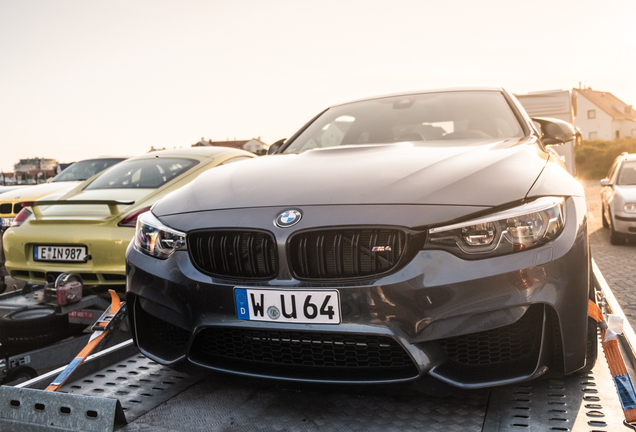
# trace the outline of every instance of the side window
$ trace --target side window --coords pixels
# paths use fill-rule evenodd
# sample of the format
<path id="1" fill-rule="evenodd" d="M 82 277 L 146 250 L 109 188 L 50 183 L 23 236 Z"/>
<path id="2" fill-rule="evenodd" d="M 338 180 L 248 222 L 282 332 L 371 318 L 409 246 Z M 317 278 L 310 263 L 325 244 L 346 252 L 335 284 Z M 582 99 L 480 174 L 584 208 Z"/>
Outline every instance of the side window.
<path id="1" fill-rule="evenodd" d="M 345 135 L 355 120 L 355 118 L 350 116 L 345 115 L 337 118 L 332 122 L 325 125 L 322 130 L 308 141 L 302 149 L 305 150 L 316 148 L 326 148 L 340 145 Z"/>
<path id="2" fill-rule="evenodd" d="M 620 159 L 617 159 L 613 164 L 609 171 L 607 178 L 613 183 L 612 179 L 616 171 L 619 164 Z"/>

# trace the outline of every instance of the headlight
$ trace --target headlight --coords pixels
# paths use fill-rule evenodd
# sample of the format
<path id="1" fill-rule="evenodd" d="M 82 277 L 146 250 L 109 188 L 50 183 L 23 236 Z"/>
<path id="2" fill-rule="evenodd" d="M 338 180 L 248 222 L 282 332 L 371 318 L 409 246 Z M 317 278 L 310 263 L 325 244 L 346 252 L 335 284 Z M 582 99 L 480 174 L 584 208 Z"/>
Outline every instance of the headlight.
<path id="1" fill-rule="evenodd" d="M 624 212 L 629 213 L 636 213 L 636 203 L 626 203 L 624 206 Z"/>
<path id="2" fill-rule="evenodd" d="M 175 230 L 166 226 L 149 211 L 140 215 L 137 220 L 136 231 L 134 241 L 135 246 L 142 252 L 154 257 L 165 259 L 172 255 L 177 250 L 184 250 L 186 247 L 186 234 Z"/>
<path id="3" fill-rule="evenodd" d="M 515 252 L 545 244 L 559 235 L 564 225 L 564 199 L 560 197 L 544 197 L 514 208 L 476 219 L 447 226 L 429 229 L 424 249 L 441 249 L 446 250 L 464 258 L 475 259 L 491 257 Z"/>

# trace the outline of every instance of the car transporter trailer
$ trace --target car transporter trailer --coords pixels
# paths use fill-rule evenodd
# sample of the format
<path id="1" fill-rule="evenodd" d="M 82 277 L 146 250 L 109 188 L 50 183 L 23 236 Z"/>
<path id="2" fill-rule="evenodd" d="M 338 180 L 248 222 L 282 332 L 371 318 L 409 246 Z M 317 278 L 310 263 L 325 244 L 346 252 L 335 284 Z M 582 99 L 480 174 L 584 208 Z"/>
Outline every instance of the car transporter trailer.
<path id="1" fill-rule="evenodd" d="M 577 373 L 559 379 L 541 378 L 529 382 L 497 388 L 455 392 L 451 395 L 434 397 L 404 391 L 395 386 L 336 386 L 299 384 L 232 376 L 199 369 L 184 373 L 167 368 L 141 355 L 130 339 L 90 356 L 60 388 L 58 392 L 44 391 L 52 382 L 60 380 L 64 367 L 17 385 L 0 387 L 0 430 L 13 432 L 30 431 L 150 431 L 195 430 L 218 431 L 443 431 L 525 432 L 540 431 L 609 432 L 634 429 L 625 425 L 623 409 L 619 398 L 605 356 L 600 353 L 595 367 L 590 373 Z M 595 287 L 602 297 L 601 304 L 607 313 L 623 316 L 621 309 L 597 267 L 593 263 Z M 619 343 L 630 374 L 635 363 L 636 335 L 626 321 Z"/>

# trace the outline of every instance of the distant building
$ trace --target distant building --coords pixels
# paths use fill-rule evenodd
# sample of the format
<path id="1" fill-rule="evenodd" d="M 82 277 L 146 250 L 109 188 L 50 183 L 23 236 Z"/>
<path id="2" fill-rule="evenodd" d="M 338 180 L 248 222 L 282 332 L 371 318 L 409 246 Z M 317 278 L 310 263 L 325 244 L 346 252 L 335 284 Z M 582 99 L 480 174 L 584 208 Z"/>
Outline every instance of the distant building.
<path id="1" fill-rule="evenodd" d="M 21 159 L 18 163 L 14 165 L 14 170 L 18 183 L 24 183 L 28 184 L 33 183 L 38 183 L 42 182 L 56 174 L 58 163 L 55 159 L 41 158 L 29 158 L 27 159 Z"/>
<path id="2" fill-rule="evenodd" d="M 636 137 L 636 112 L 631 105 L 625 103 L 609 92 L 596 91 L 589 88 L 577 89 L 573 89 L 577 96 L 578 114 L 576 118 L 576 124 L 581 130 L 584 139 L 590 139 L 611 140 L 626 137 Z"/>
<path id="3" fill-rule="evenodd" d="M 18 163 L 14 165 L 14 171 L 19 172 L 26 172 L 32 170 L 55 170 L 58 164 L 57 160 L 53 159 L 43 158 L 29 158 L 27 159 L 21 159 Z"/>
<path id="4" fill-rule="evenodd" d="M 192 145 L 192 147 L 203 146 L 216 146 L 229 147 L 233 148 L 242 149 L 253 153 L 258 155 L 262 155 L 266 154 L 269 148 L 269 145 L 264 143 L 260 140 L 260 137 L 249 140 L 237 140 L 217 141 L 213 141 L 210 139 L 206 140 L 202 137 L 200 141 Z"/>

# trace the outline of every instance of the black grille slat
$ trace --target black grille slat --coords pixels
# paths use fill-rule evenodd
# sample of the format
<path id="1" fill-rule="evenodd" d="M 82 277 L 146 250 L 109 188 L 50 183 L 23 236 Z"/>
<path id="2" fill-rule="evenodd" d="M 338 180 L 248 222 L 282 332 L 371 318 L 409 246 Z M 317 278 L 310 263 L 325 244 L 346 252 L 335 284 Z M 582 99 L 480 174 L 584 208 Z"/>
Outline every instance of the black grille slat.
<path id="1" fill-rule="evenodd" d="M 273 279 L 276 275 L 278 266 L 277 262 L 276 243 L 270 233 L 255 231 L 210 230 L 190 233 L 188 239 L 191 259 L 199 270 L 209 275 L 253 279 Z"/>
<path id="2" fill-rule="evenodd" d="M 237 236 L 235 236 L 232 243 L 232 250 L 235 258 L 241 256 L 241 237 Z M 245 274 L 243 267 L 244 261 L 241 259 L 235 259 L 236 266 L 239 274 Z"/>
<path id="3" fill-rule="evenodd" d="M 5 214 L 11 214 L 12 212 L 12 204 L 8 203 L 9 204 L 0 204 L 0 213 Z"/>
<path id="4" fill-rule="evenodd" d="M 352 236 L 351 243 L 352 262 L 353 266 L 353 273 L 355 274 L 359 273 L 359 267 L 360 269 L 358 254 L 357 255 L 358 248 L 359 236 L 355 234 Z"/>
<path id="5" fill-rule="evenodd" d="M 18 213 L 22 210 L 22 203 L 15 203 L 13 207 L 13 213 L 17 214 Z"/>
<path id="6" fill-rule="evenodd" d="M 349 228 L 309 231 L 296 234 L 289 240 L 290 250 L 290 264 L 295 275 L 300 279 L 338 279 L 363 277 L 385 273 L 395 269 L 404 253 L 406 242 L 406 234 L 400 230 L 384 228 Z"/>
<path id="7" fill-rule="evenodd" d="M 227 236 L 222 235 L 220 239 L 220 253 L 221 257 L 222 269 L 223 274 L 229 274 L 229 269 L 227 253 Z M 213 252 L 214 254 L 213 250 L 210 250 L 211 255 Z"/>
<path id="8" fill-rule="evenodd" d="M 336 269 L 336 273 L 337 277 L 342 277 L 343 271 L 342 251 L 341 247 L 342 241 L 342 234 L 337 234 L 334 238 L 334 245 L 335 257 L 334 257 Z"/>
<path id="9" fill-rule="evenodd" d="M 251 371 L 263 374 L 264 368 L 273 367 L 279 376 L 304 376 L 312 378 L 325 377 L 325 373 L 330 374 L 340 373 L 343 378 L 352 373 L 358 379 L 380 379 L 380 375 L 409 377 L 417 375 L 417 369 L 407 351 L 396 341 L 389 337 L 363 334 L 313 332 L 228 328 L 215 327 L 202 330 L 196 337 L 191 350 L 191 356 L 199 362 L 214 366 Z"/>

